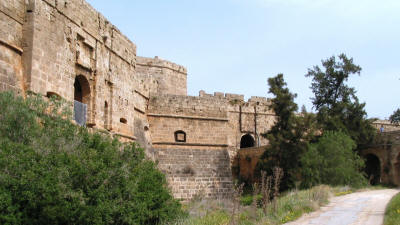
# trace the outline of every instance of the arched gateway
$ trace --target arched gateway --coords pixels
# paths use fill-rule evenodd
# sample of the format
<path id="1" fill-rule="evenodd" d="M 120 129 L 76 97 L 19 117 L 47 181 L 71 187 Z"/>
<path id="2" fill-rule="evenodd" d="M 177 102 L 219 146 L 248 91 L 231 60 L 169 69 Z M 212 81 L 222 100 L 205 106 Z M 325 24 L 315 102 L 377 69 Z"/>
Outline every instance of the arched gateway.
<path id="1" fill-rule="evenodd" d="M 381 175 L 381 164 L 379 159 L 376 155 L 372 154 L 367 154 L 365 157 L 365 171 L 367 175 L 367 179 L 368 178 L 371 185 L 375 185 L 380 183 Z"/>
<path id="2" fill-rule="evenodd" d="M 79 75 L 75 77 L 74 88 L 74 119 L 79 125 L 84 126 L 86 125 L 87 117 L 88 106 L 90 102 L 90 86 L 88 80 L 83 75 Z"/>

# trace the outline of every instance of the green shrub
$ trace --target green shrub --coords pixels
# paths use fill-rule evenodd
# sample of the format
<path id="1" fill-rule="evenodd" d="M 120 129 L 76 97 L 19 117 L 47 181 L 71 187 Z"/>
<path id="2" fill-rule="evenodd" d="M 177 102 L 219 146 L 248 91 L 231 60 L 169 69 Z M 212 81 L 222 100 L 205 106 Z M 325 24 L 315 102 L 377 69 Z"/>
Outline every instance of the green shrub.
<path id="1" fill-rule="evenodd" d="M 180 204 L 174 200 L 166 187 L 166 180 L 163 174 L 157 170 L 153 162 L 146 160 L 143 151 L 134 144 L 123 144 L 106 136 L 96 133 L 90 133 L 87 129 L 78 127 L 70 122 L 69 105 L 58 101 L 46 101 L 40 96 L 29 97 L 25 100 L 20 97 L 16 97 L 9 93 L 0 93 L 0 224 L 155 224 L 161 221 L 168 221 L 181 214 Z"/>
<path id="2" fill-rule="evenodd" d="M 388 205 L 385 212 L 384 223 L 384 225 L 400 225 L 400 194 L 396 194 L 398 195 L 394 196 Z"/>
<path id="3" fill-rule="evenodd" d="M 355 187 L 366 185 L 366 179 L 361 171 L 364 166 L 363 160 L 353 150 L 356 146 L 355 142 L 347 135 L 341 132 L 326 131 L 317 143 L 310 144 L 307 152 L 301 157 L 302 169 L 302 187 L 309 187 L 321 184 L 326 184 L 334 186 L 343 185 L 349 185 Z"/>

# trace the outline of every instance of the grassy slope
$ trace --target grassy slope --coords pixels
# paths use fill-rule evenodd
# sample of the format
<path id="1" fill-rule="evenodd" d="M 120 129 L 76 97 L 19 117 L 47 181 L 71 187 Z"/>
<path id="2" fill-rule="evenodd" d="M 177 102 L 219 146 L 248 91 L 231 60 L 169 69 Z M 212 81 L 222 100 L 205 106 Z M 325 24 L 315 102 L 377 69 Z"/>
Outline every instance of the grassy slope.
<path id="1" fill-rule="evenodd" d="M 275 211 L 272 204 L 269 205 L 267 214 L 264 214 L 261 208 L 254 209 L 254 206 L 242 206 L 239 212 L 234 214 L 237 224 L 242 225 L 250 225 L 267 224 L 276 225 L 285 223 L 299 218 L 302 214 L 316 210 L 322 205 L 326 204 L 329 198 L 334 190 L 327 186 L 320 186 L 307 190 L 289 192 L 278 199 L 277 210 Z M 199 201 L 188 206 L 191 216 L 174 223 L 170 225 L 226 225 L 230 223 L 232 215 L 231 210 L 231 203 L 225 202 L 221 202 Z"/>
<path id="2" fill-rule="evenodd" d="M 384 223 L 384 225 L 400 225 L 400 194 L 397 194 L 390 202 L 386 209 Z"/>

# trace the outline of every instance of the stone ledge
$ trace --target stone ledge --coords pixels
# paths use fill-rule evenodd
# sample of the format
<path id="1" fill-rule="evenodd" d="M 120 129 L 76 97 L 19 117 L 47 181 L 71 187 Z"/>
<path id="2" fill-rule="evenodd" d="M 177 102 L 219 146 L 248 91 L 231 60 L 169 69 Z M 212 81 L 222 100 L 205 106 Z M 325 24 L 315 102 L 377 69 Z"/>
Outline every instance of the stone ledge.
<path id="1" fill-rule="evenodd" d="M 19 47 L 9 43 L 5 41 L 0 39 L 0 44 L 12 49 L 13 50 L 19 54 L 22 55 L 23 51 L 23 49 Z"/>
<path id="2" fill-rule="evenodd" d="M 191 116 L 174 115 L 170 114 L 159 114 L 149 113 L 148 116 L 151 117 L 165 117 L 170 118 L 187 119 L 199 120 L 203 120 L 220 121 L 227 122 L 230 120 L 227 118 L 209 117 Z"/>
<path id="3" fill-rule="evenodd" d="M 134 107 L 134 110 L 144 115 L 146 114 L 144 110 L 140 109 L 141 108 Z"/>
<path id="4" fill-rule="evenodd" d="M 136 140 L 137 138 L 135 136 L 131 136 L 127 135 L 121 133 L 111 132 L 112 135 L 114 135 L 118 136 L 132 140 Z"/>
<path id="5" fill-rule="evenodd" d="M 10 11 L 11 12 L 12 11 L 6 10 L 9 11 L 9 12 L 4 12 L 6 11 L 2 8 L 0 8 L 0 12 L 2 13 L 8 17 L 15 21 L 21 25 L 25 24 L 24 23 L 22 19 L 17 18 L 17 16 L 13 15 L 11 15 Z"/>
<path id="6" fill-rule="evenodd" d="M 193 143 L 177 142 L 153 142 L 153 145 L 170 145 L 187 146 L 202 146 L 219 147 L 228 147 L 228 145 L 226 144 L 209 144 L 197 143 Z"/>

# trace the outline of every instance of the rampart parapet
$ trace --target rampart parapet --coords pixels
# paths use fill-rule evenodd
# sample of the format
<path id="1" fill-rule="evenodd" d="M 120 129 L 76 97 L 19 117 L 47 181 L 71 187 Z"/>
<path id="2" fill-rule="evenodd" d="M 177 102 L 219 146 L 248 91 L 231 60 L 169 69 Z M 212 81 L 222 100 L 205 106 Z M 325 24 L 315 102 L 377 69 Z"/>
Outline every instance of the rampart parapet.
<path id="1" fill-rule="evenodd" d="M 255 96 L 253 96 L 246 101 L 245 102 L 244 95 L 238 94 L 227 93 L 219 92 L 214 92 L 214 94 L 209 94 L 204 91 L 205 90 L 200 90 L 199 93 L 199 97 L 202 98 L 208 98 L 218 100 L 224 99 L 230 102 L 242 103 L 242 105 L 252 105 L 256 104 L 257 105 L 268 105 L 271 103 L 269 99 L 265 97 Z"/>
<path id="2" fill-rule="evenodd" d="M 186 68 L 180 65 L 161 59 L 156 56 L 155 58 L 137 57 L 136 60 L 136 72 L 139 77 L 146 77 L 151 76 L 157 81 L 157 85 L 150 91 L 159 94 L 187 95 L 187 72 Z"/>
<path id="3" fill-rule="evenodd" d="M 160 58 L 157 56 L 153 57 L 155 58 L 143 57 L 139 56 L 135 59 L 137 60 L 137 65 L 151 67 L 155 67 L 169 69 L 182 74 L 187 75 L 187 69 L 183 66 L 177 64 Z"/>

